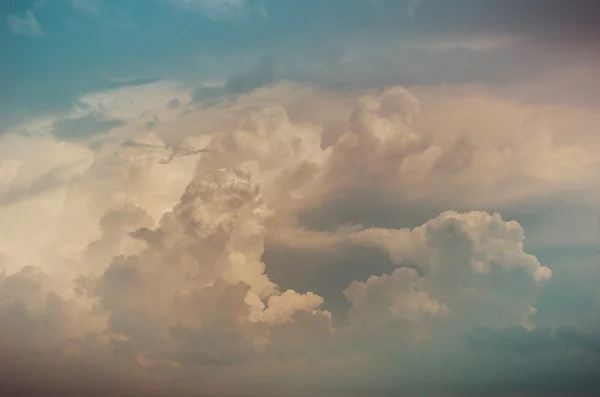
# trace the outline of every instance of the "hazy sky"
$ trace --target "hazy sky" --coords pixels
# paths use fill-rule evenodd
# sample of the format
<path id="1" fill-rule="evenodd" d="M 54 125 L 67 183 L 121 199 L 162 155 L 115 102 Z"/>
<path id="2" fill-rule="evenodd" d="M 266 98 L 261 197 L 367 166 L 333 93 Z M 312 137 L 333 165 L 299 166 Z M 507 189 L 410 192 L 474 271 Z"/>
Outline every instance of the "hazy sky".
<path id="1" fill-rule="evenodd" d="M 596 396 L 600 394 L 600 130 L 600 3 L 590 0 L 4 0 L 0 8 L 0 395 L 246 396 Z"/>

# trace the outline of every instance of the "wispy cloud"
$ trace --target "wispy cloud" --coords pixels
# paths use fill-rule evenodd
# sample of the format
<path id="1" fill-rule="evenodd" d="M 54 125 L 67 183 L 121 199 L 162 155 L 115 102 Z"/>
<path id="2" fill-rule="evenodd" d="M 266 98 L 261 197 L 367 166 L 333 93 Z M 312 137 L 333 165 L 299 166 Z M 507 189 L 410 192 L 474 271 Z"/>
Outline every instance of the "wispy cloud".
<path id="1" fill-rule="evenodd" d="M 513 38 L 508 36 L 489 36 L 467 37 L 455 37 L 447 36 L 442 38 L 423 40 L 405 42 L 408 47 L 425 50 L 434 51 L 450 51 L 454 50 L 475 51 L 495 50 L 505 48 L 514 43 Z"/>
<path id="2" fill-rule="evenodd" d="M 252 11 L 250 6 L 246 0 L 166 0 L 175 6 L 187 10 L 194 10 L 200 12 L 210 19 L 215 20 L 232 20 L 246 17 L 250 11 Z M 259 14 L 263 16 L 266 15 L 263 8 L 259 6 Z"/>
<path id="3" fill-rule="evenodd" d="M 7 17 L 7 21 L 9 29 L 15 34 L 20 35 L 41 36 L 45 36 L 45 33 L 32 11 L 26 11 L 23 16 L 11 15 Z"/>
<path id="4" fill-rule="evenodd" d="M 421 0 L 407 0 L 407 2 L 408 12 L 412 20 L 412 18 L 414 18 L 416 10 L 417 10 L 421 3 Z"/>

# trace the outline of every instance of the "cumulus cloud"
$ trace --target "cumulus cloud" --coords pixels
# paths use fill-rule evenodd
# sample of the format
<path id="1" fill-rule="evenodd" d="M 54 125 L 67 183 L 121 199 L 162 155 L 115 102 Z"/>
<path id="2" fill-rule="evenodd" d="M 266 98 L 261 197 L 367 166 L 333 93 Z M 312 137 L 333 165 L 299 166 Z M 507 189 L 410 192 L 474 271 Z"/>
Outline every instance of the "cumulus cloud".
<path id="1" fill-rule="evenodd" d="M 298 325 L 310 320 L 311 316 L 324 317 L 321 331 L 327 335 L 329 314 L 318 309 L 322 302 L 321 298 L 311 293 L 301 294 L 288 290 L 281 294 L 265 273 L 261 257 L 263 249 L 264 221 L 269 212 L 247 170 L 238 167 L 230 170 L 218 170 L 204 177 L 197 177 L 188 186 L 179 203 L 162 217 L 156 229 L 140 228 L 133 232 L 134 237 L 145 242 L 147 247 L 134 256 L 116 256 L 105 272 L 98 278 L 80 278 L 78 283 L 87 295 L 99 298 L 101 309 L 106 311 L 110 319 L 109 328 L 112 333 L 126 335 L 142 355 L 164 362 L 178 362 L 199 365 L 224 365 L 255 358 L 262 350 L 270 348 L 270 338 L 282 338 L 272 326 L 280 326 L 290 321 Z M 306 312 L 310 317 L 297 317 L 297 312 Z M 285 329 L 286 334 L 294 329 Z"/>
<path id="2" fill-rule="evenodd" d="M 372 276 L 365 282 L 354 282 L 343 292 L 352 304 L 352 308 L 350 312 L 350 320 L 352 324 L 359 324 L 363 326 L 376 326 L 386 322 L 397 322 L 401 323 L 400 327 L 406 329 L 413 325 L 422 325 L 429 318 L 440 316 L 451 315 L 452 311 L 446 306 L 429 297 L 427 292 L 419 290 L 419 276 L 416 270 L 408 268 L 398 268 L 390 275 Z M 419 338 L 422 335 L 414 335 Z"/>
<path id="3" fill-rule="evenodd" d="M 291 384 L 303 374 L 318 383 L 327 375 L 340 380 L 350 366 L 356 375 L 390 365 L 389 359 L 408 352 L 419 363 L 444 355 L 449 346 L 461 346 L 478 326 L 494 330 L 523 326 L 534 332 L 537 300 L 554 273 L 526 250 L 522 224 L 482 210 L 441 211 L 413 227 L 364 226 L 352 220 L 319 230 L 309 229 L 300 218 L 333 199 L 367 192 L 385 195 L 393 205 L 422 201 L 464 206 L 508 200 L 564 189 L 589 180 L 595 157 L 584 147 L 558 141 L 546 130 L 522 136 L 511 146 L 474 134 L 448 136 L 421 127 L 428 110 L 411 90 L 401 86 L 355 96 L 344 120 L 332 133 L 321 120 L 309 120 L 298 102 L 310 103 L 315 91 L 289 92 L 299 88 L 283 84 L 249 94 L 226 106 L 210 106 L 182 115 L 171 99 L 190 97 L 191 93 L 171 83 L 132 87 L 85 96 L 68 116 L 80 118 L 101 108 L 106 117 L 124 120 L 124 127 L 78 141 L 51 133 L 58 120 L 49 120 L 34 133 L 12 132 L 0 137 L 0 265 L 4 271 L 0 284 L 0 305 L 1 339 L 11 350 L 9 360 L 19 365 L 30 361 L 45 369 L 44 359 L 67 364 L 96 362 L 101 368 L 121 368 L 139 382 L 153 376 L 165 385 L 178 380 L 192 391 L 231 391 L 235 381 L 251 382 L 260 390 L 277 376 Z M 264 255 L 267 245 L 311 250 L 322 256 L 363 248 L 381 253 L 390 264 L 387 273 L 372 268 L 335 292 L 347 300 L 348 312 L 329 311 L 325 297 L 314 289 L 283 286 L 270 276 Z M 280 265 L 292 277 L 308 269 L 285 259 Z M 18 354 L 28 348 L 39 356 L 31 361 Z M 151 132 L 146 129 L 147 120 L 161 120 Z M 334 322 L 336 316 L 348 317 L 348 322 Z"/>
<path id="4" fill-rule="evenodd" d="M 510 144 L 478 140 L 474 142 L 468 135 L 460 136 L 456 142 L 443 144 L 438 141 L 439 137 L 419 133 L 413 126 L 419 111 L 419 100 L 411 93 L 403 89 L 390 89 L 378 96 L 365 97 L 355 112 L 355 129 L 341 138 L 339 145 L 339 156 L 356 156 L 358 151 L 368 153 L 366 163 L 356 166 L 355 172 L 372 173 L 364 176 L 370 183 L 379 182 L 393 185 L 391 189 L 403 190 L 403 195 L 414 200 L 443 195 L 461 194 L 462 203 L 465 199 L 465 190 L 469 191 L 473 201 L 478 202 L 478 194 L 494 192 L 498 199 L 513 199 L 514 195 L 528 195 L 530 190 L 550 189 L 554 186 L 581 182 L 582 171 L 598 161 L 580 145 L 559 145 L 554 143 L 551 134 L 544 130 L 523 130 L 522 135 Z M 448 167 L 451 158 L 455 166 Z M 351 162 L 340 160 L 343 165 Z M 340 168 L 339 173 L 343 174 L 344 170 Z M 458 172 L 455 168 L 463 166 Z M 364 178 L 358 178 L 359 184 Z"/>
<path id="5" fill-rule="evenodd" d="M 369 229 L 360 232 L 352 238 L 378 245 L 390 253 L 392 261 L 414 267 L 423 275 L 413 285 L 424 293 L 419 298 L 432 297 L 433 301 L 426 306 L 429 310 L 442 302 L 457 316 L 465 317 L 459 321 L 462 325 L 469 324 L 475 317 L 478 324 L 496 327 L 505 324 L 521 323 L 525 326 L 532 326 L 530 319 L 537 311 L 533 308 L 543 284 L 551 278 L 551 270 L 542 266 L 535 257 L 523 251 L 523 229 L 516 221 L 504 222 L 499 215 L 476 212 L 461 214 L 453 212 L 445 212 L 423 225 L 410 231 Z M 510 288 L 512 292 L 509 296 L 503 292 Z"/>

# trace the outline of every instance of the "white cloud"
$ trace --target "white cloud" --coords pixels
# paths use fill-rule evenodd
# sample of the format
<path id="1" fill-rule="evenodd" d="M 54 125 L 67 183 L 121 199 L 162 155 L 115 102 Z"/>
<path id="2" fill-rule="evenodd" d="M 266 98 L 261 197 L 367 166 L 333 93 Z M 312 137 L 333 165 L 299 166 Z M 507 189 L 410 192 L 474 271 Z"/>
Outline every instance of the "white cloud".
<path id="1" fill-rule="evenodd" d="M 28 10 L 23 16 L 15 15 L 11 15 L 7 17 L 7 21 L 9 29 L 15 34 L 20 35 L 40 36 L 44 36 L 45 33 L 32 11 Z"/>

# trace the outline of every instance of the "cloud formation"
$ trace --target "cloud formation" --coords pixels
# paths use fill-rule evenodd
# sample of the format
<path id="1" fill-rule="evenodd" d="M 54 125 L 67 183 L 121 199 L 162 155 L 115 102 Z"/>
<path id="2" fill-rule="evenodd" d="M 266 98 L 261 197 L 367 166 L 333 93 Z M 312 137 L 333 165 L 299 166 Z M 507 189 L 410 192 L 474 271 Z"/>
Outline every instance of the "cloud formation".
<path id="1" fill-rule="evenodd" d="M 523 225 L 479 206 L 505 205 L 552 192 L 564 192 L 593 180 L 596 158 L 587 147 L 554 138 L 553 132 L 518 122 L 528 134 L 506 132 L 455 133 L 450 122 L 443 131 L 423 122 L 435 101 L 420 100 L 415 89 L 397 86 L 374 92 L 360 92 L 349 98 L 285 82 L 241 93 L 229 102 L 188 111 L 172 105 L 173 98 L 192 98 L 194 94 L 175 84 L 162 82 L 87 95 L 70 111 L 69 118 L 93 127 L 98 109 L 107 120 L 123 120 L 120 129 L 97 131 L 82 126 L 77 140 L 55 133 L 62 116 L 0 136 L 0 324 L 0 349 L 18 373 L 13 379 L 25 379 L 56 364 L 57 379 L 98 367 L 94 380 L 119 385 L 124 381 L 110 372 L 116 368 L 135 395 L 152 378 L 154 390 L 231 394 L 244 389 L 259 392 L 291 389 L 322 390 L 325 384 L 343 391 L 343 379 L 384 379 L 396 369 L 416 378 L 443 377 L 440 363 L 463 356 L 465 363 L 452 368 L 452 376 L 469 384 L 469 364 L 482 373 L 489 368 L 481 364 L 477 351 L 491 351 L 504 340 L 495 333 L 508 328 L 537 336 L 536 315 L 541 294 L 557 275 L 527 249 Z M 294 251 L 309 250 L 322 258 L 365 250 L 381 253 L 390 270 L 384 272 L 364 263 L 365 272 L 334 293 L 346 300 L 347 310 L 330 310 L 325 295 L 312 288 L 282 286 L 268 271 L 272 265 L 284 270 L 292 280 L 316 264 L 299 264 L 286 257 L 269 265 L 264 252 L 271 246 Z M 321 216 L 324 227 L 316 229 L 302 222 L 306 214 L 317 213 L 329 203 L 351 196 L 363 208 L 375 194 L 385 196 L 392 207 L 421 202 L 441 209 L 415 226 L 373 225 L 351 217 L 338 220 Z M 593 338 L 577 342 L 559 337 L 570 349 L 593 344 Z M 329 104 L 326 112 L 306 111 Z M 467 108 L 469 117 L 480 117 L 477 111 Z M 146 122 L 159 120 L 150 132 Z"/>

